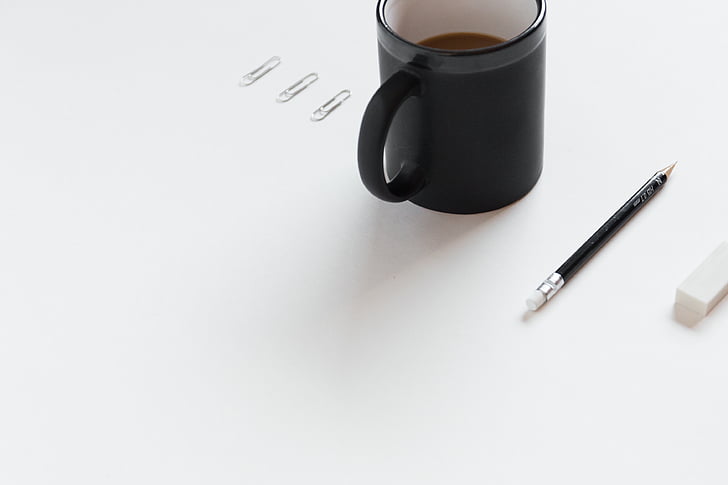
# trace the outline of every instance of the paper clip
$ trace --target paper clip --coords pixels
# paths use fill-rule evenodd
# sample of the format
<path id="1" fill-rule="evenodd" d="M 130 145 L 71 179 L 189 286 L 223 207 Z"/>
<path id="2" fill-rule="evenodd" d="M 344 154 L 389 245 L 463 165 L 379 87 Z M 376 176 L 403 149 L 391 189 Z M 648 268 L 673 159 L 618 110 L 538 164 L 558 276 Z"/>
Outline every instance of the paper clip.
<path id="1" fill-rule="evenodd" d="M 247 86 L 252 84 L 258 80 L 278 66 L 282 62 L 279 56 L 272 57 L 262 65 L 258 68 L 243 76 L 239 83 L 240 86 Z"/>
<path id="2" fill-rule="evenodd" d="M 345 101 L 351 96 L 351 92 L 348 90 L 343 90 L 316 110 L 311 117 L 311 121 L 317 122 L 323 120 L 327 117 Z"/>
<path id="3" fill-rule="evenodd" d="M 306 76 L 279 94 L 277 98 L 277 102 L 282 103 L 288 102 L 307 88 L 319 79 L 318 73 L 311 73 Z"/>

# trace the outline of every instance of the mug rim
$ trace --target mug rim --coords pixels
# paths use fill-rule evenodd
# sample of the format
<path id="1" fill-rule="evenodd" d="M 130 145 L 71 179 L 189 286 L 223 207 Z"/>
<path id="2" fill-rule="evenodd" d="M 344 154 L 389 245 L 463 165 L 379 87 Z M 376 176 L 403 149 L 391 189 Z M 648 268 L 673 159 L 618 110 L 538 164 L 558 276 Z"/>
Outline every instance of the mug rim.
<path id="1" fill-rule="evenodd" d="M 467 57 L 500 51 L 518 43 L 522 40 L 528 37 L 539 28 L 544 21 L 546 14 L 546 0 L 535 0 L 537 4 L 538 10 L 537 16 L 529 26 L 522 32 L 516 36 L 506 41 L 492 46 L 474 49 L 460 50 L 451 50 L 435 48 L 421 45 L 406 39 L 398 34 L 387 21 L 386 17 L 384 13 L 384 9 L 389 0 L 379 0 L 377 11 L 377 20 L 385 29 L 389 33 L 399 40 L 414 48 L 423 50 L 431 54 L 443 55 L 450 57 Z"/>

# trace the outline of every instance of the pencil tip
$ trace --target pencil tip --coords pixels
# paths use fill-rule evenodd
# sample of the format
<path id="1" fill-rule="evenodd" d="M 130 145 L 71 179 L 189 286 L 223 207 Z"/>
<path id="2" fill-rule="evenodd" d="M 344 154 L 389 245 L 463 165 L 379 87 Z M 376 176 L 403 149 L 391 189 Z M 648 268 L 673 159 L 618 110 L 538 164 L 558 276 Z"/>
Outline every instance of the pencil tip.
<path id="1" fill-rule="evenodd" d="M 671 174 L 677 164 L 677 162 L 676 162 L 671 165 L 659 171 L 660 172 L 664 173 L 667 177 L 670 177 Z"/>

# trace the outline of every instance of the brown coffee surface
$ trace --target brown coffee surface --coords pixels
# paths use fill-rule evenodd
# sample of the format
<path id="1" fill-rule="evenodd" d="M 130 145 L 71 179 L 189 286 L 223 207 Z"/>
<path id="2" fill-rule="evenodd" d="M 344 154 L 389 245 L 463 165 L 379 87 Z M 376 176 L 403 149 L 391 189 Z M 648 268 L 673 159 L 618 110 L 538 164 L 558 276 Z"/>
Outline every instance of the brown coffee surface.
<path id="1" fill-rule="evenodd" d="M 506 39 L 496 36 L 478 33 L 458 32 L 443 34 L 428 38 L 417 43 L 423 46 L 446 50 L 463 50 L 478 49 L 493 46 L 505 42 Z"/>

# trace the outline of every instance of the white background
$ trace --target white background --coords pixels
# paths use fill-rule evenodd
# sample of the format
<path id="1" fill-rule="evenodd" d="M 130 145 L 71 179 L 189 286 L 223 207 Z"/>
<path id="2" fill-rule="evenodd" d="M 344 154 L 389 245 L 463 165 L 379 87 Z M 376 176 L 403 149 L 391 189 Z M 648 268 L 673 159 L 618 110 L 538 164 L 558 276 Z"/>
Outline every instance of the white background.
<path id="1" fill-rule="evenodd" d="M 673 309 L 674 289 L 728 234 L 726 184 L 728 5 L 720 1 L 632 0 L 552 0 L 548 15 L 548 95 L 545 172 L 531 195 L 505 210 L 478 216 L 441 215 L 409 204 L 391 205 L 371 197 L 359 182 L 355 155 L 360 116 L 378 84 L 374 1 L 131 1 L 127 2 L 0 0 L 0 483 L 7 484 L 519 484 L 725 484 L 728 480 L 728 303 L 692 328 L 677 322 Z M 653 173 L 677 159 L 680 163 L 667 187 L 560 294 L 537 314 L 526 316 L 524 299 Z M 313 70 L 322 80 L 286 106 L 273 101 L 280 91 Z M 354 96 L 322 124 L 307 120 L 316 107 L 346 87 Z M 280 67 L 252 87 L 238 88 L 238 79 L 274 54 L 284 59 Z"/>

